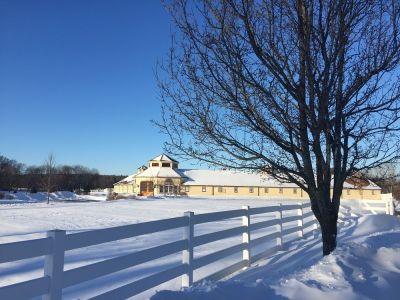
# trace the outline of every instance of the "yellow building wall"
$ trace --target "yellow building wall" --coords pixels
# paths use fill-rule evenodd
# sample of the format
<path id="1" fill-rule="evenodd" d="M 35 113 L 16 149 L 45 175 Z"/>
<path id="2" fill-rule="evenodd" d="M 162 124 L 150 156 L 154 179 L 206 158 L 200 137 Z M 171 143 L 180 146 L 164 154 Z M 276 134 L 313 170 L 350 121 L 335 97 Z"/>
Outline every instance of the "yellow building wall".
<path id="1" fill-rule="evenodd" d="M 151 177 L 136 177 L 136 189 L 138 194 L 140 190 L 140 183 L 143 181 L 152 181 L 154 184 L 154 194 L 160 194 L 159 190 L 159 186 L 162 185 L 164 185 L 166 180 L 171 180 L 173 185 L 180 186 L 181 186 L 182 180 L 181 178 L 171 178 L 155 177 L 157 178 Z"/>
<path id="2" fill-rule="evenodd" d="M 235 192 L 235 187 L 229 186 L 205 186 L 206 190 L 204 193 L 202 189 L 204 186 L 182 186 L 182 180 L 179 178 L 171 178 L 173 184 L 180 187 L 179 191 L 181 195 L 196 196 L 248 196 L 277 197 L 288 198 L 307 199 L 309 198 L 307 193 L 299 188 L 291 188 L 285 187 L 281 188 L 277 187 L 270 187 L 266 188 L 262 187 L 253 187 L 253 193 L 250 192 L 250 187 L 247 186 L 237 187 L 237 192 Z M 160 185 L 164 185 L 167 178 L 138 177 L 135 184 L 118 184 L 114 186 L 114 192 L 119 193 L 124 193 L 133 194 L 139 192 L 140 183 L 143 181 L 153 181 L 155 185 L 154 194 L 160 194 L 159 189 Z M 350 199 L 381 200 L 381 190 L 361 189 L 350 189 L 344 188 L 341 197 L 343 200 Z M 189 187 L 189 191 L 185 190 Z"/>
<path id="3" fill-rule="evenodd" d="M 132 184 L 117 184 L 119 185 L 115 185 L 113 191 L 116 193 L 127 193 L 131 194 L 134 193 L 134 185 Z"/>
<path id="4" fill-rule="evenodd" d="M 355 199 L 374 200 L 381 200 L 381 190 L 377 190 L 357 189 L 348 189 L 344 188 L 342 192 L 341 198 L 344 199 Z"/>
<path id="5" fill-rule="evenodd" d="M 210 196 L 214 195 L 214 190 L 215 190 L 213 186 L 205 186 L 206 190 L 205 192 L 202 191 L 202 187 L 204 186 L 189 186 L 189 190 L 188 192 L 184 192 L 184 194 L 190 195 L 197 196 L 201 195 Z"/>
<path id="6" fill-rule="evenodd" d="M 267 197 L 269 196 L 274 197 L 295 198 L 301 198 L 308 199 L 308 194 L 300 188 L 288 187 L 281 187 L 283 188 L 275 187 L 270 187 L 266 188 L 264 187 L 260 187 L 260 196 Z"/>
<path id="7" fill-rule="evenodd" d="M 202 186 L 189 186 L 189 191 L 185 194 L 192 195 L 203 195 L 226 196 L 256 196 L 273 197 L 296 198 L 308 198 L 307 194 L 299 188 L 270 188 L 266 191 L 264 187 L 252 187 L 252 193 L 250 187 L 247 186 L 237 187 L 237 192 L 235 192 L 235 187 L 227 186 L 206 186 L 206 192 L 202 192 Z"/>
<path id="8" fill-rule="evenodd" d="M 286 187 L 282 188 L 276 187 L 263 188 L 265 187 L 253 187 L 253 193 L 250 192 L 250 187 L 237 187 L 237 192 L 235 192 L 235 187 L 223 186 L 206 186 L 206 192 L 202 192 L 202 186 L 189 186 L 189 191 L 186 193 L 184 185 L 181 190 L 183 194 L 197 196 L 201 195 L 214 196 L 251 196 L 274 197 L 305 199 L 309 199 L 308 194 L 300 188 Z M 348 189 L 344 189 L 342 195 L 342 199 L 354 199 L 377 200 L 381 200 L 381 194 L 380 190 L 370 190 Z"/>

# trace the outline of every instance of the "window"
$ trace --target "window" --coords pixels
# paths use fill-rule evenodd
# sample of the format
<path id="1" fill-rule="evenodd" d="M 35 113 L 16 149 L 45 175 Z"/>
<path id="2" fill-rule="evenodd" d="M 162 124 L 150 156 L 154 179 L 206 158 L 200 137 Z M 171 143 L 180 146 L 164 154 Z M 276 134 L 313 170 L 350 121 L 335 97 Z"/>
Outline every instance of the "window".
<path id="1" fill-rule="evenodd" d="M 174 188 L 174 194 L 178 194 L 179 188 L 179 186 L 175 185 Z"/>
<path id="2" fill-rule="evenodd" d="M 159 163 L 152 163 L 151 166 L 155 167 L 159 166 Z"/>
<path id="3" fill-rule="evenodd" d="M 283 192 L 283 188 L 279 188 L 279 193 L 282 194 Z"/>
<path id="4" fill-rule="evenodd" d="M 238 193 L 238 187 L 234 187 L 234 193 Z"/>
<path id="5" fill-rule="evenodd" d="M 170 167 L 170 163 L 162 163 L 162 167 Z"/>
<path id="6" fill-rule="evenodd" d="M 293 194 L 297 194 L 297 188 L 294 188 L 293 190 Z"/>
<path id="7" fill-rule="evenodd" d="M 221 186 L 218 187 L 218 192 L 221 193 L 223 192 L 223 190 Z"/>
<path id="8" fill-rule="evenodd" d="M 164 193 L 164 186 L 160 185 L 159 190 L 160 193 Z"/>
<path id="9" fill-rule="evenodd" d="M 189 186 L 185 186 L 185 192 L 189 192 Z"/>
<path id="10" fill-rule="evenodd" d="M 178 168 L 178 164 L 177 163 L 173 163 L 173 168 Z"/>
<path id="11" fill-rule="evenodd" d="M 249 187 L 249 193 L 254 193 L 254 187 Z"/>
<path id="12" fill-rule="evenodd" d="M 269 188 L 264 188 L 264 193 L 269 193 Z"/>
<path id="13" fill-rule="evenodd" d="M 202 186 L 202 192 L 206 192 L 206 186 Z"/>

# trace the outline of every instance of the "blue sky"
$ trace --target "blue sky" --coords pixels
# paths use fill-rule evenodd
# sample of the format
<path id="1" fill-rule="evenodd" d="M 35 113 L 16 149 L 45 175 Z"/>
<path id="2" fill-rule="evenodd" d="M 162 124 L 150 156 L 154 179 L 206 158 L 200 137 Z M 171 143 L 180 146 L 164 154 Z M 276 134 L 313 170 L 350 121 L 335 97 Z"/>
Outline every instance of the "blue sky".
<path id="1" fill-rule="evenodd" d="M 60 1 L 40 0 L 34 1 L 0 0 L 0 114 L 1 118 L 0 135 L 0 154 L 27 164 L 40 165 L 49 153 L 53 153 L 58 164 L 80 164 L 97 169 L 103 174 L 132 174 L 137 167 L 162 151 L 162 145 L 165 138 L 149 120 L 160 118 L 160 106 L 154 72 L 156 61 L 166 56 L 170 43 L 170 33 L 174 29 L 170 18 L 159 0 L 141 1 L 104 1 L 86 0 Z"/>

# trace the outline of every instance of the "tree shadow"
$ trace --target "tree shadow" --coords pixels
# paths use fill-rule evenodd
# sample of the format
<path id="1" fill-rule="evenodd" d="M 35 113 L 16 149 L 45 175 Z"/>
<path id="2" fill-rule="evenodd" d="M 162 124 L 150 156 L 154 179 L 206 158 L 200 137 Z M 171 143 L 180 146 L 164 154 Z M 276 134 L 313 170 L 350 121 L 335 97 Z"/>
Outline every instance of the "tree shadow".
<path id="1" fill-rule="evenodd" d="M 174 291 L 164 290 L 158 292 L 149 299 L 154 300 L 225 300 L 240 299 L 263 300 L 267 299 L 282 300 L 287 300 L 288 298 L 278 295 L 275 292 L 272 288 L 262 283 L 251 286 L 246 286 L 243 282 L 229 281 L 227 282 L 219 282 L 212 286 L 212 288 L 192 288 L 180 291 Z"/>

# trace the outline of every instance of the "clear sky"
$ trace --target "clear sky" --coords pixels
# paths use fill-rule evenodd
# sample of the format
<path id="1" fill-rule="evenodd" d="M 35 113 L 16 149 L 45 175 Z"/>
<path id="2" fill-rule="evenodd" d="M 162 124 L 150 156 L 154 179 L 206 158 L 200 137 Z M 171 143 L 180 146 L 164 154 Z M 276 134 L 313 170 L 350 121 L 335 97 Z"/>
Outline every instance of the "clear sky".
<path id="1" fill-rule="evenodd" d="M 160 106 L 154 72 L 156 61 L 166 56 L 170 43 L 170 34 L 173 27 L 170 17 L 159 0 L 138 1 L 120 0 L 116 1 L 80 0 L 65 1 L 49 0 L 0 0 L 0 154 L 30 165 L 42 164 L 49 153 L 53 153 L 58 164 L 80 164 L 97 169 L 103 174 L 132 174 L 139 165 L 162 152 L 162 145 L 165 138 L 149 120 L 160 118 Z"/>

